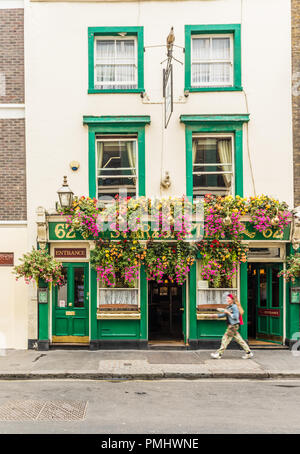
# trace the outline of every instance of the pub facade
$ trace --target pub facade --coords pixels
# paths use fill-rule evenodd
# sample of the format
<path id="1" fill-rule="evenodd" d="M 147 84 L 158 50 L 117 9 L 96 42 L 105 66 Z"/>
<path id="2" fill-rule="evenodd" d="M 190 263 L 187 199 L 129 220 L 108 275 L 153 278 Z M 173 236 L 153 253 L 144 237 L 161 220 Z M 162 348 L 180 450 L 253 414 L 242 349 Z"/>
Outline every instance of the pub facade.
<path id="1" fill-rule="evenodd" d="M 247 1 L 227 0 L 221 2 L 157 1 L 40 2 L 26 0 L 24 9 L 27 28 L 25 36 L 27 198 L 27 247 L 45 251 L 63 266 L 63 279 L 59 286 L 50 286 L 41 279 L 37 285 L 29 284 L 20 303 L 28 308 L 24 321 L 28 335 L 23 340 L 23 348 L 37 347 L 41 350 L 63 345 L 88 347 L 92 349 L 131 348 L 216 348 L 225 329 L 225 321 L 214 317 L 223 306 L 228 292 L 237 295 L 245 312 L 241 334 L 253 346 L 289 346 L 299 333 L 299 293 L 279 274 L 286 269 L 286 258 L 297 249 L 298 239 L 297 220 L 294 215 L 291 80 L 291 8 L 286 0 L 264 1 Z M 111 285 L 100 265 L 95 267 L 95 256 L 100 251 L 99 238 L 105 239 L 101 232 L 96 239 L 89 224 L 89 235 L 78 220 L 78 212 L 88 215 L 82 201 L 99 201 L 106 207 L 121 191 L 138 200 L 155 199 L 162 202 L 185 197 L 195 204 L 210 194 L 211 200 L 230 201 L 231 210 L 224 214 L 224 225 L 232 225 L 241 200 L 246 200 L 252 211 L 241 213 L 240 249 L 248 249 L 244 258 L 242 252 L 231 277 L 226 280 L 207 279 L 206 274 L 209 264 L 200 245 L 205 237 L 189 242 L 198 249 L 187 267 L 184 282 L 169 278 L 165 272 L 156 278 L 150 272 L 147 256 L 128 285 L 114 273 L 115 282 Z M 263 195 L 269 200 L 285 202 L 286 223 L 280 229 L 276 220 L 264 229 L 255 228 L 253 206 L 261 207 Z M 138 238 L 138 246 L 167 243 L 175 255 L 178 251 L 178 241 L 172 235 L 161 237 L 150 229 Z M 112 226 L 107 241 L 107 263 L 111 263 L 114 246 L 129 238 Z M 74 196 L 68 208 L 61 213 L 57 191 L 64 176 L 68 177 L 59 194 L 67 197 L 70 187 Z M 206 241 L 217 241 L 231 250 L 232 239 L 213 235 Z M 275 61 L 281 62 L 274 72 Z M 272 22 L 264 20 L 271 15 Z M 282 33 L 273 34 L 274 28 Z"/>

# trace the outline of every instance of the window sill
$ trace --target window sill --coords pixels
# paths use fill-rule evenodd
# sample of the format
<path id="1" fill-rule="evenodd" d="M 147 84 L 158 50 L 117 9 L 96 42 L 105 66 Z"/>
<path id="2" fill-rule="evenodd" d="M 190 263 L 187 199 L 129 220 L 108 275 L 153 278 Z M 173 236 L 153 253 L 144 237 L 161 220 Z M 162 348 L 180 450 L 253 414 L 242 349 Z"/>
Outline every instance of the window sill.
<path id="1" fill-rule="evenodd" d="M 233 91 L 243 91 L 243 88 L 241 87 L 191 87 L 189 88 L 185 88 L 186 91 L 193 92 L 214 92 Z"/>
<path id="2" fill-rule="evenodd" d="M 145 91 L 145 89 L 88 89 L 88 94 L 99 94 L 103 93 L 104 94 L 123 93 L 144 93 Z"/>

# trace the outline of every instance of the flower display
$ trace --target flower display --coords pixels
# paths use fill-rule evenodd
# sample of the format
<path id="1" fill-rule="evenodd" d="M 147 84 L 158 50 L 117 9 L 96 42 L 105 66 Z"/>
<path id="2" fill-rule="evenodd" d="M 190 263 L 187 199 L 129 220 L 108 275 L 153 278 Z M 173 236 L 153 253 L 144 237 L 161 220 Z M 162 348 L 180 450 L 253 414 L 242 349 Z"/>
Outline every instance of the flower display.
<path id="1" fill-rule="evenodd" d="M 250 197 L 248 205 L 248 211 L 251 219 L 250 221 L 255 229 L 261 232 L 274 227 L 278 231 L 282 232 L 287 225 L 291 222 L 290 219 L 292 215 L 289 211 L 286 202 L 280 202 L 277 200 L 264 195 L 257 197 Z"/>
<path id="2" fill-rule="evenodd" d="M 287 281 L 295 282 L 297 278 L 300 278 L 300 253 L 296 253 L 295 255 L 290 255 L 286 260 L 287 266 L 286 270 L 282 270 L 278 275 L 279 277 L 282 276 Z"/>
<path id="3" fill-rule="evenodd" d="M 210 287 L 217 288 L 221 287 L 226 288 L 230 288 L 232 285 L 232 281 L 237 273 L 239 263 L 246 262 L 248 249 L 247 246 L 238 241 L 224 242 L 215 239 L 211 241 L 203 240 L 197 245 L 201 255 L 202 263 L 201 276 L 203 280 L 209 281 Z"/>
<path id="4" fill-rule="evenodd" d="M 124 287 L 130 288 L 135 286 L 139 271 L 140 266 L 145 256 L 145 246 L 143 246 L 136 240 L 131 238 L 116 242 L 108 241 L 98 241 L 95 248 L 90 252 L 91 265 L 97 272 L 97 280 L 100 281 L 102 286 L 107 287 Z"/>
<path id="5" fill-rule="evenodd" d="M 154 280 L 161 284 L 166 281 L 180 285 L 183 285 L 194 262 L 196 255 L 196 251 L 195 247 L 188 243 L 179 240 L 175 245 L 171 245 L 165 242 L 156 242 L 150 241 L 147 246 L 144 262 L 145 262 L 145 268 L 148 280 Z"/>
<path id="6" fill-rule="evenodd" d="M 23 262 L 19 265 L 16 265 L 13 270 L 14 274 L 16 274 L 16 279 L 24 278 L 27 285 L 33 280 L 38 285 L 39 280 L 41 279 L 48 283 L 49 287 L 54 286 L 60 285 L 63 283 L 62 264 L 57 261 L 45 250 L 36 250 L 34 247 L 31 252 L 24 254 L 20 261 Z"/>
<path id="7" fill-rule="evenodd" d="M 67 214 L 67 222 L 70 228 L 80 232 L 84 239 L 95 240 L 96 246 L 91 252 L 91 264 L 97 270 L 98 278 L 106 287 L 131 287 L 135 285 L 140 266 L 144 264 L 148 280 L 155 280 L 159 282 L 169 281 L 182 285 L 185 281 L 196 256 L 195 244 L 186 241 L 194 227 L 195 216 L 199 214 L 199 205 L 193 204 L 186 196 L 149 199 L 145 197 L 123 198 L 116 196 L 114 200 L 104 205 L 89 197 L 75 197 L 71 208 L 61 214 Z M 196 244 L 201 254 L 202 268 L 202 278 L 209 281 L 209 286 L 220 287 L 230 287 L 237 272 L 239 263 L 246 261 L 247 248 L 242 242 L 245 223 L 241 216 L 249 215 L 252 226 L 259 232 L 263 232 L 270 228 L 281 232 L 291 221 L 291 215 L 286 204 L 266 196 L 243 198 L 239 196 L 219 196 L 208 194 L 203 198 L 202 213 L 204 219 L 204 239 Z M 150 231 L 155 232 L 156 243 L 142 234 Z M 105 239 L 107 230 L 117 233 L 116 237 Z M 196 222 L 203 220 L 196 218 Z"/>

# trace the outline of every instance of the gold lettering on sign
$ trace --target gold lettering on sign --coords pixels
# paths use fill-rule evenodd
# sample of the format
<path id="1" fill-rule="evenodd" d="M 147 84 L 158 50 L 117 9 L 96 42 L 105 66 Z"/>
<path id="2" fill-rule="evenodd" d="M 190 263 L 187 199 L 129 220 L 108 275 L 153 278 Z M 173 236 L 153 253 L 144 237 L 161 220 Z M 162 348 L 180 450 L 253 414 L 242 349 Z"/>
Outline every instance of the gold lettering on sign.
<path id="1" fill-rule="evenodd" d="M 283 231 L 278 230 L 275 232 L 273 237 L 277 239 L 283 239 Z"/>
<path id="2" fill-rule="evenodd" d="M 263 235 L 265 238 L 269 238 L 272 237 L 273 233 L 271 229 L 265 229 L 267 230 L 263 231 Z"/>
<path id="3" fill-rule="evenodd" d="M 76 234 L 74 230 L 72 229 L 73 228 L 69 229 L 66 224 L 60 223 L 55 226 L 55 236 L 59 239 L 63 239 L 65 238 L 70 239 L 74 239 L 76 238 Z"/>
<path id="4" fill-rule="evenodd" d="M 243 232 L 244 234 L 252 239 L 255 237 L 256 233 L 257 232 L 249 232 L 245 227 L 245 230 Z"/>
<path id="5" fill-rule="evenodd" d="M 60 239 L 63 239 L 64 238 L 66 233 L 65 231 L 64 224 L 57 224 L 55 227 L 55 236 Z"/>

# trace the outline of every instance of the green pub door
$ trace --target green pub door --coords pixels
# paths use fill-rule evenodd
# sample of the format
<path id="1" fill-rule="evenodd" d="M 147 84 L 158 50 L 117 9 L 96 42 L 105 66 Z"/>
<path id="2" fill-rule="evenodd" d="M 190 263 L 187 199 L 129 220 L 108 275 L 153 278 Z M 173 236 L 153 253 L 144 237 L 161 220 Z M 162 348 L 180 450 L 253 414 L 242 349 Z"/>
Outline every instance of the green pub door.
<path id="1" fill-rule="evenodd" d="M 89 343 L 89 263 L 64 263 L 63 266 L 64 281 L 62 286 L 54 289 L 53 296 L 52 325 L 52 343 Z"/>
<path id="2" fill-rule="evenodd" d="M 281 343 L 283 339 L 283 280 L 277 276 L 282 267 L 282 264 L 270 263 L 253 263 L 248 265 L 248 335 L 249 339 L 259 339 L 269 341 L 277 342 Z"/>

